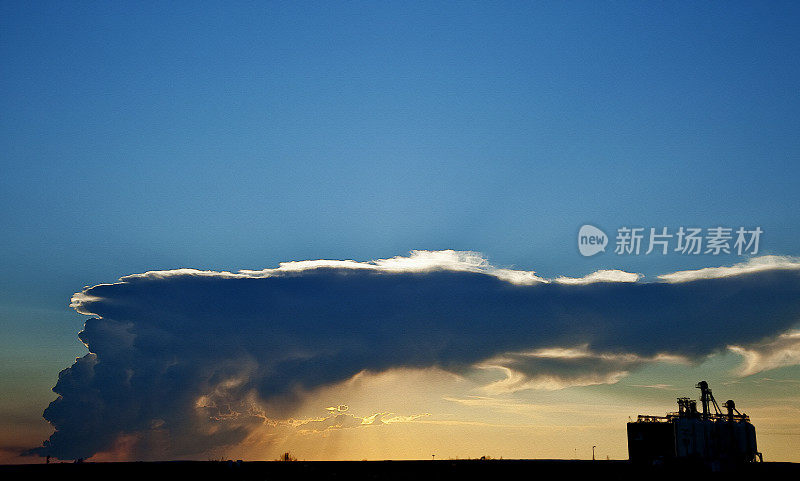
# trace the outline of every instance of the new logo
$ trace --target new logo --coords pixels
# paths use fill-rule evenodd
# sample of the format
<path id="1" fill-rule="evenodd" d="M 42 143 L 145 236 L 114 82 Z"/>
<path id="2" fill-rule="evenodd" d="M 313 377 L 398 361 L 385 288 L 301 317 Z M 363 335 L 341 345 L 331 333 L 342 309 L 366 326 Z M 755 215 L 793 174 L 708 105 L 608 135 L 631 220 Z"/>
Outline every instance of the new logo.
<path id="1" fill-rule="evenodd" d="M 592 256 L 600 252 L 604 252 L 608 242 L 608 237 L 603 231 L 596 227 L 588 224 L 581 226 L 578 235 L 578 247 L 581 255 L 587 257 Z"/>

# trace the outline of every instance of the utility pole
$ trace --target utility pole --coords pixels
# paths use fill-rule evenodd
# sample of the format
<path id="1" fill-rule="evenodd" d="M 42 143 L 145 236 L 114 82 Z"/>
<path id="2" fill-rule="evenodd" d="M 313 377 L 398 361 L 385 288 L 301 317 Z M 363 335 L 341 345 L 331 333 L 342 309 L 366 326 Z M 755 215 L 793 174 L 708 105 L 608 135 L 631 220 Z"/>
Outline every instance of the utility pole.
<path id="1" fill-rule="evenodd" d="M 594 444 L 592 447 L 592 460 L 595 461 L 595 450 L 596 446 Z"/>

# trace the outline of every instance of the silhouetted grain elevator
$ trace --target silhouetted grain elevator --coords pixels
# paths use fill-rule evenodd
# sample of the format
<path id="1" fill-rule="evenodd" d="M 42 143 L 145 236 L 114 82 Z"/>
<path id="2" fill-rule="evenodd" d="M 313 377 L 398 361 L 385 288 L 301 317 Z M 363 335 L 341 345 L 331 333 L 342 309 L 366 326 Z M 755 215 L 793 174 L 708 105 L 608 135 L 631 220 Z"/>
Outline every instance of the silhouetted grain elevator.
<path id="1" fill-rule="evenodd" d="M 696 386 L 701 392 L 700 400 L 702 411 L 698 411 L 697 401 L 686 398 L 677 398 L 678 411 L 661 416 L 639 415 L 636 421 L 627 423 L 629 457 L 632 462 L 650 464 L 668 463 L 676 461 L 692 461 L 708 463 L 738 464 L 762 460 L 762 456 L 757 450 L 755 429 L 747 415 L 739 412 L 736 408 L 734 401 L 729 400 L 722 405 L 727 411 L 723 413 L 713 396 L 707 382 L 701 381 Z"/>

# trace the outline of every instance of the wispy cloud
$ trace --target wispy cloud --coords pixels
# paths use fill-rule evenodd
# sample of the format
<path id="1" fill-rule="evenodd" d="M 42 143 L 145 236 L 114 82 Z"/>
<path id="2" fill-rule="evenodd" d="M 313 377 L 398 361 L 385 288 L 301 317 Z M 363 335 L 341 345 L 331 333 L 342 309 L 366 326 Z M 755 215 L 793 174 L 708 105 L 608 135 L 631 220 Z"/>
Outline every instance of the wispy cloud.
<path id="1" fill-rule="evenodd" d="M 740 376 L 748 376 L 763 371 L 800 364 L 800 330 L 791 330 L 769 339 L 746 346 L 728 346 L 729 350 L 743 357 L 743 363 L 737 372 Z"/>
<path id="2" fill-rule="evenodd" d="M 659 356 L 643 357 L 629 353 L 601 353 L 593 352 L 585 345 L 571 348 L 545 348 L 524 352 L 506 353 L 483 362 L 476 367 L 487 369 L 499 369 L 505 374 L 505 378 L 485 386 L 485 391 L 496 394 L 531 389 L 556 390 L 572 386 L 585 386 L 601 384 L 614 384 L 631 371 L 646 363 L 665 360 L 685 361 L 677 356 Z"/>
<path id="3" fill-rule="evenodd" d="M 425 413 L 410 415 L 401 415 L 389 412 L 380 412 L 365 416 L 359 416 L 348 413 L 339 413 L 320 418 L 296 421 L 291 424 L 300 432 L 318 432 L 327 431 L 335 429 L 345 429 L 369 426 L 373 426 L 412 422 L 416 420 L 430 415 L 430 413 Z"/>
<path id="4" fill-rule="evenodd" d="M 648 385 L 636 384 L 631 384 L 632 387 L 637 387 L 650 389 L 671 390 L 672 390 L 676 388 L 672 385 L 668 384 L 652 384 Z"/>

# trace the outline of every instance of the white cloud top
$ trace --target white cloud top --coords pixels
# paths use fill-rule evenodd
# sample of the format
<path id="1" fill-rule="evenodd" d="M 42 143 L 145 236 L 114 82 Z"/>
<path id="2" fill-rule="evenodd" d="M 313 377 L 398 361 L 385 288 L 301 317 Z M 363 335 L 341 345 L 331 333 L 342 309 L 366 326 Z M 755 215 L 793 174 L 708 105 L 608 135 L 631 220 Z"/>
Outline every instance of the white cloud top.
<path id="1" fill-rule="evenodd" d="M 795 257 L 767 255 L 749 259 L 747 261 L 730 266 L 724 267 L 712 267 L 695 270 L 678 271 L 673 273 L 657 276 L 661 280 L 672 283 L 685 282 L 704 279 L 712 279 L 730 277 L 745 274 L 775 270 L 800 270 L 800 259 Z"/>

